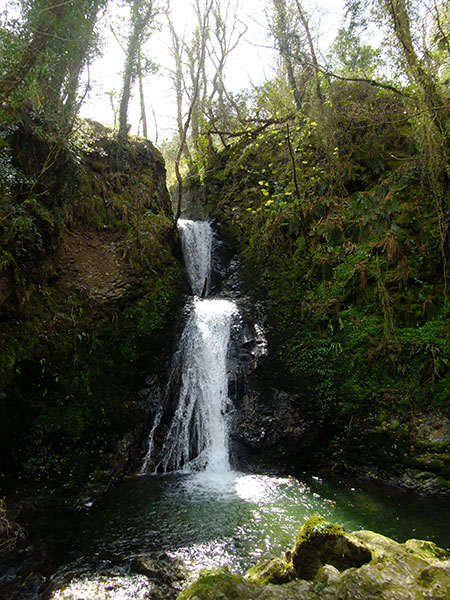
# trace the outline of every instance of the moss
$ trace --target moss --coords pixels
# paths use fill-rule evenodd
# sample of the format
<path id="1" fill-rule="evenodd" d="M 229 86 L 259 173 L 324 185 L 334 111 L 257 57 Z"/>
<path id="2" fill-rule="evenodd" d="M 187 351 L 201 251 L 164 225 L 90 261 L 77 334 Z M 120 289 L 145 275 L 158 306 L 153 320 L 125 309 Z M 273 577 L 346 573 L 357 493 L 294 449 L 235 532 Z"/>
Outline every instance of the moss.
<path id="1" fill-rule="evenodd" d="M 236 588 L 243 587 L 240 577 L 231 573 L 227 567 L 223 567 L 202 572 L 198 580 L 186 590 L 180 593 L 177 600 L 214 600 L 219 598 L 236 599 L 246 597 L 236 595 L 240 592 Z"/>
<path id="2" fill-rule="evenodd" d="M 438 476 L 437 481 L 438 486 L 444 490 L 450 491 L 450 480 L 449 478 L 439 477 Z"/>
<path id="3" fill-rule="evenodd" d="M 437 559 L 442 561 L 446 561 L 450 559 L 450 553 L 447 551 L 439 547 L 434 543 L 429 541 L 421 540 L 411 539 L 406 541 L 404 545 L 408 551 L 419 557 L 426 559 Z"/>
<path id="4" fill-rule="evenodd" d="M 275 584 L 282 584 L 291 581 L 295 576 L 294 570 L 291 563 L 284 560 L 274 558 L 258 564 L 247 571 L 246 576 L 252 583 L 263 585 L 270 583 Z"/>
<path id="5" fill-rule="evenodd" d="M 373 559 L 370 550 L 355 538 L 346 533 L 343 526 L 327 522 L 322 516 L 313 516 L 300 528 L 297 534 L 295 544 L 292 550 L 292 563 L 297 577 L 302 579 L 313 580 L 319 568 L 325 564 L 332 565 L 341 571 L 352 567 L 359 567 Z"/>
<path id="6" fill-rule="evenodd" d="M 328 522 L 323 516 L 316 515 L 309 518 L 296 534 L 296 543 L 294 549 L 301 545 L 302 543 L 307 542 L 314 536 L 318 534 L 330 535 L 331 536 L 341 535 L 345 533 L 345 528 L 341 525 Z"/>
<path id="7" fill-rule="evenodd" d="M 368 531 L 359 531 L 348 535 L 340 525 L 329 523 L 321 517 L 312 517 L 298 533 L 292 557 L 295 562 L 295 551 L 304 551 L 303 543 L 313 542 L 319 555 L 327 561 L 317 569 L 314 580 L 306 581 L 299 579 L 305 573 L 297 573 L 287 581 L 281 580 L 276 581 L 267 574 L 283 572 L 282 559 L 275 559 L 263 562 L 250 570 L 245 577 L 234 575 L 225 568 L 204 572 L 196 582 L 178 596 L 178 600 L 237 600 L 257 598 L 261 600 L 314 600 L 321 597 L 346 599 L 363 598 L 367 600 L 396 600 L 400 598 L 432 598 L 449 600 L 450 575 L 446 561 L 448 553 L 429 542 L 412 539 L 403 545 L 384 536 Z M 339 570 L 328 563 L 330 546 L 329 541 L 334 538 L 333 543 L 338 539 L 344 540 L 358 550 L 365 549 L 368 560 Z M 349 556 L 345 545 L 335 545 L 335 556 Z"/>

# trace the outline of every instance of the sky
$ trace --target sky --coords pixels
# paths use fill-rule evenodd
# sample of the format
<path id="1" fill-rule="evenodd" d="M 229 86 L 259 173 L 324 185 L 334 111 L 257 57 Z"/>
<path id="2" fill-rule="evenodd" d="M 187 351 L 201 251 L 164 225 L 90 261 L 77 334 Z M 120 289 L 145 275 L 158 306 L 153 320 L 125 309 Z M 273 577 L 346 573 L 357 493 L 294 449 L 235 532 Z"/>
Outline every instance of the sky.
<path id="1" fill-rule="evenodd" d="M 241 0 L 240 20 L 248 28 L 239 45 L 230 56 L 226 73 L 227 88 L 234 92 L 256 85 L 273 76 L 276 60 L 275 52 L 270 47 L 271 42 L 268 35 L 265 16 L 268 0 Z M 109 27 L 112 23 L 116 35 L 126 43 L 126 10 L 116 7 L 103 17 L 101 23 L 103 34 L 102 48 L 103 56 L 94 62 L 90 69 L 90 81 L 92 89 L 81 109 L 81 116 L 91 118 L 109 126 L 114 125 L 114 114 L 108 92 L 112 92 L 115 96 L 114 102 L 117 107 L 119 99 L 124 58 L 124 52 Z M 174 96 L 168 72 L 172 65 L 169 48 L 169 38 L 167 30 L 164 26 L 161 31 L 154 32 L 150 38 L 146 48 L 147 56 L 159 65 L 159 70 L 156 74 L 145 77 L 144 90 L 149 131 L 149 138 L 157 144 L 173 135 L 176 126 Z M 324 52 L 332 41 L 341 21 L 343 0 L 310 0 L 309 4 L 304 3 L 311 17 L 313 26 L 318 33 L 318 45 Z M 188 29 L 194 22 L 189 0 L 172 0 L 173 14 L 176 28 L 180 33 Z M 129 109 L 129 121 L 132 125 L 131 133 L 138 134 L 139 111 L 136 85 Z M 114 2 L 109 7 L 114 8 Z"/>

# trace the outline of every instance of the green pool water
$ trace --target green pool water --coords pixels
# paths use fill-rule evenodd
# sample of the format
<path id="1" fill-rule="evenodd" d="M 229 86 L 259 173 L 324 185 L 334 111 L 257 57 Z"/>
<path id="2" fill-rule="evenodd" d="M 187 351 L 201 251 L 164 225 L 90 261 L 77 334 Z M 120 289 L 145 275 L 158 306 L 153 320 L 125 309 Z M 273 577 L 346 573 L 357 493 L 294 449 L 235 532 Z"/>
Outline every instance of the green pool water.
<path id="1" fill-rule="evenodd" d="M 292 546 L 296 531 L 307 518 L 315 514 L 321 514 L 331 521 L 343 524 L 347 530 L 370 529 L 389 536 L 401 542 L 409 538 L 429 539 L 450 550 L 450 503 L 434 499 L 423 498 L 398 490 L 352 481 L 306 474 L 299 478 L 291 476 L 258 475 L 238 472 L 210 475 L 206 473 L 135 477 L 124 481 L 109 493 L 101 506 L 90 514 L 80 516 L 68 523 L 61 523 L 57 518 L 52 525 L 46 524 L 47 532 L 53 527 L 55 533 L 54 560 L 59 565 L 81 562 L 88 564 L 162 549 L 172 557 L 179 557 L 195 569 L 224 565 L 240 571 L 269 556 L 275 556 Z"/>

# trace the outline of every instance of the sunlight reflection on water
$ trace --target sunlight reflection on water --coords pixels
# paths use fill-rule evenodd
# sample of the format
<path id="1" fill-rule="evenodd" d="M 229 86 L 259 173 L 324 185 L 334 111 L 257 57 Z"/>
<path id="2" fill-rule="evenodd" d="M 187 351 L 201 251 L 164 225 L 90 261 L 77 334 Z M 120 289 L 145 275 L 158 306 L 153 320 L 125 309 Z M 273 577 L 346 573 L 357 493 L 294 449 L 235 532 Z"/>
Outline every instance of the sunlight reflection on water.
<path id="1" fill-rule="evenodd" d="M 69 546 L 57 549 L 60 567 L 69 573 L 73 565 L 84 565 L 83 577 L 78 577 L 70 584 L 75 594 L 53 598 L 96 600 L 139 600 L 141 580 L 137 576 L 121 579 L 114 575 L 110 588 L 95 571 L 99 564 L 124 564 L 130 557 L 154 551 L 165 552 L 169 557 L 182 559 L 191 571 L 227 565 L 234 571 L 243 572 L 251 565 L 271 557 L 279 556 L 292 546 L 298 529 L 311 515 L 320 514 L 332 522 L 341 523 L 350 531 L 363 528 L 377 531 L 400 541 L 413 537 L 433 540 L 445 547 L 449 547 L 450 515 L 448 504 L 412 496 L 392 489 L 370 488 L 366 489 L 355 483 L 310 476 L 301 481 L 292 476 L 284 477 L 228 471 L 216 475 L 206 471 L 199 473 L 148 476 L 127 480 L 112 490 L 99 510 L 74 523 Z M 58 540 L 62 523 L 56 523 Z"/>
<path id="2" fill-rule="evenodd" d="M 295 532 L 305 519 L 315 512 L 330 513 L 329 508 L 318 494 L 314 496 L 308 487 L 293 477 L 281 477 L 231 472 L 213 473 L 204 472 L 191 474 L 180 481 L 180 487 L 194 505 L 193 509 L 204 515 L 203 530 L 212 534 L 207 541 L 192 542 L 170 551 L 171 556 L 180 558 L 189 566 L 199 570 L 210 567 L 228 565 L 234 568 L 243 569 L 248 562 L 255 562 L 265 557 L 270 553 L 279 553 L 291 545 Z M 209 512 L 208 506 L 213 506 L 216 502 L 218 511 L 215 521 L 225 520 L 224 531 L 214 530 L 214 524 L 207 521 L 216 516 Z M 227 513 L 228 504 L 232 509 Z"/>

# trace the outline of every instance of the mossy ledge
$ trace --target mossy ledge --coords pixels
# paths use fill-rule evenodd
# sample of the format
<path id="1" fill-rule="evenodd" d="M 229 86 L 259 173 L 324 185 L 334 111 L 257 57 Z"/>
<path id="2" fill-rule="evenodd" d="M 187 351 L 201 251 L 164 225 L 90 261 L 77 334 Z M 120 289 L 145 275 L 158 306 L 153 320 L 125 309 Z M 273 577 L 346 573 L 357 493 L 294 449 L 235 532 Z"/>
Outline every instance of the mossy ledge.
<path id="1" fill-rule="evenodd" d="M 138 391 L 144 387 L 145 378 L 155 373 L 167 347 L 181 296 L 182 270 L 162 156 L 148 140 L 135 139 L 119 144 L 113 132 L 96 123 L 80 121 L 73 136 L 60 151 L 50 169 L 38 175 L 52 145 L 31 121 L 5 137 L 17 171 L 24 174 L 23 181 L 35 180 L 32 186 L 20 182 L 3 192 L 4 226 L 1 232 L 0 293 L 1 346 L 0 351 L 0 396 L 2 407 L 2 429 L 0 439 L 0 474 L 6 480 L 58 491 L 58 498 L 68 497 L 87 487 L 107 486 L 131 467 L 128 463 L 148 417 L 147 399 Z"/>
<path id="2" fill-rule="evenodd" d="M 402 545 L 387 537 L 368 531 L 346 532 L 342 526 L 330 523 L 320 516 L 313 516 L 299 529 L 294 546 L 284 557 L 267 561 L 250 569 L 245 576 L 234 575 L 226 568 L 205 571 L 198 580 L 178 596 L 178 600 L 236 600 L 242 598 L 264 600 L 316 600 L 320 598 L 328 600 L 353 600 L 358 597 L 367 600 L 421 600 L 428 598 L 435 600 L 448 600 L 450 596 L 450 554 L 433 543 L 419 540 L 409 540 Z"/>

